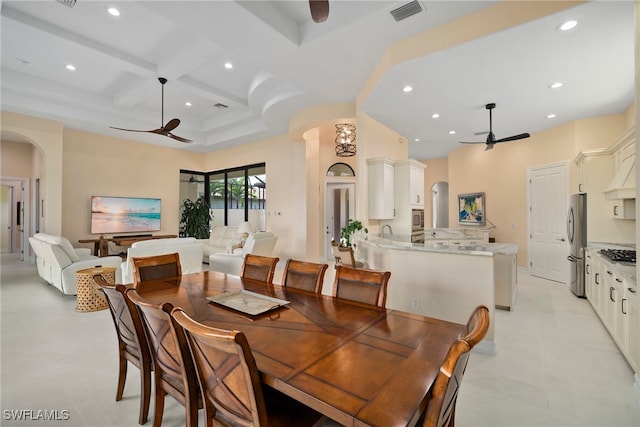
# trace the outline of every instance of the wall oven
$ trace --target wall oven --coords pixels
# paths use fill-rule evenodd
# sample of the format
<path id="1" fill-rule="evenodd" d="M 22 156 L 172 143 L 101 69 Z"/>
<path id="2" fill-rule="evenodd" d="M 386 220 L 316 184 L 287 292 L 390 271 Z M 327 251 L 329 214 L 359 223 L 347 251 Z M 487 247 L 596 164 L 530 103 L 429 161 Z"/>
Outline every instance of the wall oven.
<path id="1" fill-rule="evenodd" d="M 424 229 L 424 209 L 412 209 L 412 233 L 415 232 L 422 232 Z"/>

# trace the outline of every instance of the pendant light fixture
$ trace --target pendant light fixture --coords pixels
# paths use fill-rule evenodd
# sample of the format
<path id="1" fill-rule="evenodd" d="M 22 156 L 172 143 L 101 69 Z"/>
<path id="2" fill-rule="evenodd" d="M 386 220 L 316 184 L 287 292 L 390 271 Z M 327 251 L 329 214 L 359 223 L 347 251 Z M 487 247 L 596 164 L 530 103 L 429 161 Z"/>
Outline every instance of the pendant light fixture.
<path id="1" fill-rule="evenodd" d="M 335 125 L 336 129 L 335 149 L 337 157 L 348 157 L 355 156 L 356 152 L 356 146 L 355 142 L 356 138 L 356 130 L 355 125 L 346 123 Z"/>

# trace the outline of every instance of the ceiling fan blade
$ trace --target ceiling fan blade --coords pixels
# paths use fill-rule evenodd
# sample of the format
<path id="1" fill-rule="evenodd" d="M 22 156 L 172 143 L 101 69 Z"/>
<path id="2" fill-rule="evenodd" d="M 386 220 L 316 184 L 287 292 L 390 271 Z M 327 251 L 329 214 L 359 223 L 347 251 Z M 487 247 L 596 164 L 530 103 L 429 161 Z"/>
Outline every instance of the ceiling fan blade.
<path id="1" fill-rule="evenodd" d="M 483 144 L 486 142 L 484 141 L 459 141 L 459 143 L 468 144 Z"/>
<path id="2" fill-rule="evenodd" d="M 180 120 L 177 118 L 173 118 L 175 119 L 171 119 L 167 124 L 163 126 L 162 130 L 167 133 L 171 132 L 173 130 L 180 124 Z"/>
<path id="3" fill-rule="evenodd" d="M 181 142 L 188 143 L 192 142 L 194 141 L 184 138 L 180 137 L 171 133 L 167 133 L 166 136 L 170 138 L 174 139 Z"/>
<path id="4" fill-rule="evenodd" d="M 328 18 L 329 12 L 329 0 L 309 0 L 309 4 L 312 18 L 314 22 L 319 23 L 324 22 Z"/>
<path id="5" fill-rule="evenodd" d="M 521 134 L 520 134 L 504 138 L 497 140 L 494 141 L 494 143 L 505 142 L 513 141 L 530 137 L 530 134 L 528 133 L 523 133 Z"/>
<path id="6" fill-rule="evenodd" d="M 151 130 L 143 130 L 129 129 L 116 127 L 110 126 L 110 128 L 118 130 L 128 131 L 133 132 L 144 132 L 157 133 L 155 132 L 161 129 Z"/>

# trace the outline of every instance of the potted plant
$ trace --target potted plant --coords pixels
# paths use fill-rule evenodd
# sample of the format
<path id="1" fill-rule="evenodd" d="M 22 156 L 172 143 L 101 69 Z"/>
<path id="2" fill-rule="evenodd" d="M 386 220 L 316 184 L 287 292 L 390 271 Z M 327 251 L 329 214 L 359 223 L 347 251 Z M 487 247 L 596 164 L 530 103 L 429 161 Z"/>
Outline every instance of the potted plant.
<path id="1" fill-rule="evenodd" d="M 345 227 L 341 228 L 341 246 L 348 247 L 355 246 L 355 244 L 352 244 L 352 240 L 357 240 L 354 237 L 354 233 L 362 232 L 362 229 L 365 234 L 368 233 L 368 229 L 363 227 L 361 221 L 349 219 L 348 223 Z"/>
<path id="2" fill-rule="evenodd" d="M 210 231 L 209 222 L 210 218 L 209 211 L 209 207 L 204 199 L 205 198 L 198 198 L 195 202 L 189 199 L 185 199 L 181 207 L 182 211 L 180 222 L 181 230 L 183 230 L 187 237 L 194 237 L 198 239 L 208 239 L 210 235 Z"/>

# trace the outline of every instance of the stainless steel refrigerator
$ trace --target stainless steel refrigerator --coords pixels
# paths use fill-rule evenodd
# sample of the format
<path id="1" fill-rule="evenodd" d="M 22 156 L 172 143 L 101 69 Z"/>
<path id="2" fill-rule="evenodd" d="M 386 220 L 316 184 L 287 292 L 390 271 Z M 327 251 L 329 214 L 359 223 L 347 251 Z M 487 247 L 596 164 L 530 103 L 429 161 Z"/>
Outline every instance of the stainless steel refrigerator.
<path id="1" fill-rule="evenodd" d="M 571 195 L 570 204 L 567 219 L 567 235 L 570 248 L 570 254 L 567 259 L 571 262 L 570 279 L 570 289 L 577 297 L 585 297 L 585 251 L 587 244 L 587 193 L 578 193 Z"/>

